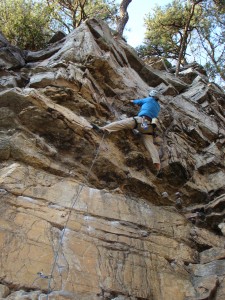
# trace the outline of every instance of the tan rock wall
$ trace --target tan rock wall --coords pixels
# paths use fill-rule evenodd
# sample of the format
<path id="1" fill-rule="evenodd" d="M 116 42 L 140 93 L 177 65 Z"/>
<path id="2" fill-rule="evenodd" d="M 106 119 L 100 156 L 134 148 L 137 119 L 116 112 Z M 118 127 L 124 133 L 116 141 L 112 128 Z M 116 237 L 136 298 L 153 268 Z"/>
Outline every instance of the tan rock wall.
<path id="1" fill-rule="evenodd" d="M 5 59 L 5 70 L 0 78 L 0 245 L 1 252 L 0 291 L 1 299 L 61 299 L 88 300 L 102 299 L 133 300 L 186 300 L 209 299 L 222 300 L 224 296 L 224 251 L 225 239 L 223 235 L 224 213 L 224 146 L 225 132 L 223 111 L 225 100 L 224 92 L 214 85 L 209 85 L 205 77 L 193 67 L 176 78 L 170 73 L 147 66 L 139 59 L 134 50 L 122 40 L 115 40 L 107 26 L 101 21 L 89 20 L 63 39 L 43 51 L 27 53 L 24 63 L 19 70 L 11 58 L 10 68 L 16 67 L 12 72 L 7 71 L 7 55 Z M 126 100 L 146 97 L 149 89 L 153 87 L 161 91 L 160 103 L 161 109 L 158 131 L 161 142 L 158 146 L 162 164 L 162 172 L 160 177 L 155 176 L 153 165 L 140 137 L 134 135 L 132 131 L 120 132 L 103 137 L 92 130 L 92 123 L 103 124 L 117 119 L 122 115 L 133 116 L 138 111 Z M 24 54 L 17 49 L 17 55 Z"/>

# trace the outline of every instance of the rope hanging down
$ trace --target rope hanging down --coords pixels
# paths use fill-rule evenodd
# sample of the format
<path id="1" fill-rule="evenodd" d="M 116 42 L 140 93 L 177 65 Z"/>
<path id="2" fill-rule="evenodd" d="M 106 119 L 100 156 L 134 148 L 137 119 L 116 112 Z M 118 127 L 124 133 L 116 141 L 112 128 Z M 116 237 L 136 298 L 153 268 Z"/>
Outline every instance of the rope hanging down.
<path id="1" fill-rule="evenodd" d="M 88 179 L 95 163 L 99 154 L 100 150 L 106 134 L 106 132 L 104 132 L 99 145 L 96 152 L 95 156 L 84 180 L 84 183 L 79 187 L 77 192 L 72 199 L 72 204 L 70 208 L 69 209 L 69 213 L 67 219 L 63 228 L 61 237 L 58 244 L 58 247 L 55 253 L 52 268 L 50 275 L 45 276 L 45 275 L 41 273 L 42 276 L 39 275 L 41 278 L 48 279 L 48 283 L 47 300 L 49 299 L 49 295 L 51 291 L 52 293 L 51 287 L 51 283 L 53 279 L 54 281 L 53 273 L 56 266 L 59 254 L 60 249 L 65 233 L 72 211 L 84 187 L 85 183 L 88 183 Z M 115 108 L 106 101 L 107 106 L 111 112 L 119 120 L 121 119 L 119 114 Z"/>
<path id="2" fill-rule="evenodd" d="M 52 269 L 50 275 L 46 276 L 40 272 L 39 275 L 41 278 L 48 279 L 48 283 L 47 300 L 49 300 L 49 294 L 54 290 L 52 289 L 51 288 L 51 283 L 54 278 L 53 274 L 56 266 L 59 254 L 60 248 L 62 245 L 63 240 L 67 226 L 71 216 L 72 211 L 85 185 L 85 183 L 88 183 L 88 180 L 91 172 L 99 154 L 102 145 L 106 134 L 105 130 L 104 132 L 99 145 L 97 148 L 95 156 L 84 180 L 84 183 L 79 187 L 77 192 L 72 199 L 72 204 L 70 208 L 69 209 L 69 213 L 67 219 L 63 228 L 61 237 L 59 241 L 57 250 L 56 251 L 54 256 L 54 260 L 52 265 Z M 106 100 L 106 104 L 109 109 L 119 121 L 121 118 L 119 114 L 112 104 L 110 105 Z"/>
<path id="3" fill-rule="evenodd" d="M 41 278 L 48 279 L 48 284 L 47 299 L 45 300 L 49 300 L 49 295 L 52 290 L 51 289 L 51 283 L 53 279 L 54 281 L 53 273 L 56 266 L 59 254 L 60 249 L 65 233 L 72 211 L 82 191 L 85 184 L 88 183 L 88 179 L 99 154 L 101 147 L 105 137 L 106 132 L 104 132 L 101 140 L 96 152 L 96 154 L 87 174 L 84 180 L 85 183 L 83 183 L 79 188 L 76 194 L 72 199 L 72 204 L 70 208 L 69 209 L 69 213 L 67 219 L 63 228 L 61 237 L 59 241 L 57 250 L 55 253 L 54 259 L 51 272 L 50 275 L 45 276 L 45 275 L 39 272 L 38 274 Z M 113 113 L 116 118 L 120 119 L 119 115 L 116 109 L 115 109 L 106 101 L 107 106 L 111 112 L 112 113 Z M 42 276 L 39 275 L 42 274 Z"/>
<path id="4" fill-rule="evenodd" d="M 51 287 L 51 283 L 53 279 L 53 273 L 58 259 L 60 247 L 62 244 L 63 239 L 65 234 L 65 231 L 67 227 L 72 211 L 84 187 L 85 183 L 88 183 L 88 179 L 95 163 L 99 154 L 101 147 L 102 144 L 105 137 L 105 132 L 104 132 L 99 145 L 96 152 L 95 156 L 89 169 L 84 181 L 85 181 L 78 189 L 77 193 L 76 194 L 72 199 L 72 204 L 69 210 L 69 213 L 67 219 L 63 228 L 61 237 L 59 241 L 57 250 L 55 253 L 54 259 L 51 272 L 50 275 L 41 278 L 45 278 L 48 279 L 48 283 L 47 300 L 49 299 L 49 295 L 51 291 L 52 293 Z"/>

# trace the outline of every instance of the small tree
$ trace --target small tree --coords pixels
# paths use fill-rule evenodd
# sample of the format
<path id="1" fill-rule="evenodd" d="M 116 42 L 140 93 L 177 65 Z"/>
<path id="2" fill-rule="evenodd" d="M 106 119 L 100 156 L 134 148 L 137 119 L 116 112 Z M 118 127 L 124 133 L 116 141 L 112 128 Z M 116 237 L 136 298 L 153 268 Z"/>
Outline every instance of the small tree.
<path id="1" fill-rule="evenodd" d="M 172 59 L 177 61 L 176 72 L 177 76 L 182 62 L 186 63 L 189 57 L 205 67 L 211 79 L 217 78 L 217 83 L 221 80 L 225 80 L 225 0 L 175 0 L 163 8 L 158 6 L 155 8 L 153 13 L 146 18 L 146 36 L 145 43 L 137 49 L 141 57 L 145 55 L 164 57 L 168 59 Z"/>
<path id="2" fill-rule="evenodd" d="M 198 4 L 205 0 L 195 0 L 186 2 L 179 0 L 175 0 L 170 4 L 169 4 L 164 8 L 157 6 L 154 10 L 153 14 L 151 14 L 146 18 L 145 23 L 147 28 L 146 33 L 145 45 L 148 51 L 144 50 L 150 54 L 148 55 L 164 56 L 164 57 L 174 59 L 178 61 L 177 67 L 176 74 L 178 74 L 180 67 L 181 61 L 186 62 L 186 54 L 188 43 L 189 43 L 192 31 L 195 29 L 201 17 L 202 12 L 201 8 Z M 144 48 L 139 49 L 143 52 Z"/>
<path id="3" fill-rule="evenodd" d="M 183 33 L 180 40 L 179 51 L 178 58 L 175 75 L 178 76 L 178 74 L 180 70 L 181 61 L 185 59 L 185 56 L 188 44 L 188 38 L 190 34 L 196 26 L 196 18 L 195 14 L 196 10 L 196 6 L 200 3 L 201 3 L 205 0 L 191 0 L 186 7 L 186 12 L 187 12 L 184 26 L 183 31 Z M 194 26 L 191 24 L 194 19 Z"/>
<path id="4" fill-rule="evenodd" d="M 205 67 L 209 74 L 209 76 L 214 80 L 218 75 L 225 81 L 225 0 L 209 1 L 209 0 L 204 2 L 204 8 L 203 12 L 204 18 L 202 18 L 202 21 L 196 29 L 197 33 L 195 37 L 194 42 L 198 47 L 203 49 L 205 54 L 205 61 L 206 59 Z"/>

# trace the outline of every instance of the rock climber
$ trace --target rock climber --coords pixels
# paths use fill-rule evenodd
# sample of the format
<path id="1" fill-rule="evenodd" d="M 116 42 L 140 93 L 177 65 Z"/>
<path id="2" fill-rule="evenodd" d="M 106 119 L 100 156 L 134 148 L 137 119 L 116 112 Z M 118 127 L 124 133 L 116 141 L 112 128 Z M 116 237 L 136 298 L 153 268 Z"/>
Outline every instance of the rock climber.
<path id="1" fill-rule="evenodd" d="M 140 106 L 140 109 L 137 116 L 133 117 L 126 118 L 122 120 L 116 121 L 102 127 L 98 127 L 96 124 L 92 124 L 94 130 L 98 132 L 114 132 L 125 129 L 137 129 L 141 133 L 145 147 L 146 147 L 152 159 L 155 168 L 158 173 L 161 167 L 160 162 L 159 154 L 157 149 L 154 143 L 154 130 L 156 126 L 157 120 L 158 115 L 160 111 L 160 106 L 158 102 L 159 96 L 159 92 L 153 89 L 149 93 L 149 97 L 141 99 L 129 100 L 131 102 Z"/>

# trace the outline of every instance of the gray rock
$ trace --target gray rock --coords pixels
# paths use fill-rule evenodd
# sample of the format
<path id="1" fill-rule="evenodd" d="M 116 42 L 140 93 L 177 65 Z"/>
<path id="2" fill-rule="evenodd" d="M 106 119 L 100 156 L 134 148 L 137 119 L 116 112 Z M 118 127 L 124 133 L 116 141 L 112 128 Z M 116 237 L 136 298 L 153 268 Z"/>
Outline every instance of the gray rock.
<path id="1" fill-rule="evenodd" d="M 9 295 L 10 291 L 10 290 L 6 285 L 0 284 L 0 298 L 5 298 Z"/>
<path id="2" fill-rule="evenodd" d="M 10 44 L 4 36 L 0 33 L 0 68 L 5 69 L 11 69 L 20 68 L 24 66 L 25 65 L 24 54 L 20 49 L 14 46 L 10 45 Z"/>
<path id="3" fill-rule="evenodd" d="M 50 39 L 48 43 L 50 44 L 55 43 L 63 39 L 64 37 L 65 39 L 66 34 L 64 32 L 60 31 L 58 31 L 58 33 L 57 31 L 51 39 Z"/>
<path id="4" fill-rule="evenodd" d="M 200 255 L 200 262 L 203 264 L 211 262 L 216 260 L 225 259 L 225 249 L 222 249 L 218 247 L 213 247 L 209 249 L 201 252 Z"/>
<path id="5" fill-rule="evenodd" d="M 217 260 L 201 265 L 202 264 L 197 264 L 192 266 L 194 275 L 197 276 L 202 277 L 206 277 L 215 275 L 220 276 L 225 275 L 225 260 L 220 259 L 222 260 Z"/>

